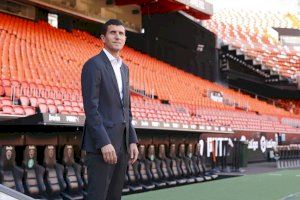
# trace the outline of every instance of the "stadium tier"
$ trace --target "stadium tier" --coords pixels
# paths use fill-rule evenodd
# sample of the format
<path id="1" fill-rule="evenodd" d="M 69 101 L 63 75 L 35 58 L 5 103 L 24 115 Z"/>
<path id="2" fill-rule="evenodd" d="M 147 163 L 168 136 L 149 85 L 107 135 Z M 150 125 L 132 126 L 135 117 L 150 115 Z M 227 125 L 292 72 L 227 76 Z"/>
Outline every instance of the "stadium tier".
<path id="1" fill-rule="evenodd" d="M 241 50 L 246 55 L 259 62 L 261 62 L 268 68 L 288 78 L 295 79 L 300 67 L 300 58 L 299 60 L 300 53 L 293 47 L 289 47 L 280 43 L 278 39 L 278 35 L 274 34 L 275 30 L 272 28 L 299 28 L 299 16 L 293 13 L 270 11 L 266 11 L 262 12 L 258 11 L 249 11 L 229 9 L 224 9 L 217 12 L 213 15 L 211 20 L 205 21 L 203 22 L 204 26 L 216 34 L 225 44 L 230 45 Z"/>
<path id="2" fill-rule="evenodd" d="M 31 115 L 37 112 L 46 113 L 54 113 L 78 115 L 84 115 L 80 87 L 80 76 L 83 63 L 90 57 L 99 53 L 103 45 L 101 40 L 85 32 L 77 30 L 70 32 L 52 27 L 45 22 L 35 22 L 0 13 L 0 75 L 1 79 L 0 92 L 0 113 L 4 115 Z M 132 110 L 134 119 L 156 121 L 230 127 L 234 130 L 265 131 L 300 132 L 297 127 L 300 123 L 297 116 L 275 106 L 195 76 L 178 69 L 173 66 L 141 53 L 125 46 L 121 56 L 130 69 L 130 85 L 135 92 L 132 96 Z M 211 91 L 222 97 L 222 102 L 216 102 L 209 95 Z M 206 25 L 212 27 L 218 27 L 218 15 Z M 225 23 L 221 22 L 221 28 L 216 30 L 225 30 Z M 242 33 L 231 29 L 232 35 Z M 269 46 L 275 45 L 273 39 L 268 42 Z M 149 96 L 157 97 L 157 99 L 149 98 Z M 141 91 L 147 97 L 140 95 Z M 290 119 L 294 123 L 287 123 Z M 230 17 L 228 13 L 226 19 Z M 282 122 L 282 118 L 287 119 Z M 242 42 L 244 40 L 236 40 Z"/>

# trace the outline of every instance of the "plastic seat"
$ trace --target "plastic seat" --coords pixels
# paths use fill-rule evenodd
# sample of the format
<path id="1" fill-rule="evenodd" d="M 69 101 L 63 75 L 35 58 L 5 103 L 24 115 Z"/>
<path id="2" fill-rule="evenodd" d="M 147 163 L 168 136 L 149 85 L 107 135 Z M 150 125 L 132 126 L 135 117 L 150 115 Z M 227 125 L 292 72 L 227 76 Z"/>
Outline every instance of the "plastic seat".
<path id="1" fill-rule="evenodd" d="M 161 170 L 161 179 L 165 181 L 168 186 L 173 186 L 177 184 L 176 180 L 174 178 L 173 173 L 170 166 L 170 158 L 169 160 L 166 156 L 165 150 L 165 146 L 164 144 L 160 144 L 159 147 L 158 158 L 156 159 L 157 165 Z"/>
<path id="2" fill-rule="evenodd" d="M 149 167 L 152 177 L 152 179 L 151 179 L 156 187 L 160 187 L 158 188 L 165 187 L 167 185 L 165 181 L 162 178 L 162 172 L 160 166 L 159 168 L 159 163 L 157 161 L 155 153 L 155 149 L 154 145 L 149 145 L 148 149 L 147 158 L 147 162 L 148 160 L 147 166 Z"/>
<path id="3" fill-rule="evenodd" d="M 47 191 L 47 196 L 50 198 L 59 199 L 63 199 L 60 195 L 60 193 L 64 191 L 66 187 L 66 184 L 63 178 L 63 166 L 57 163 L 56 158 L 56 153 L 55 146 L 51 145 L 47 145 L 45 148 L 44 153 L 44 160 L 43 165 L 45 169 L 45 174 L 44 178 Z"/>
<path id="4" fill-rule="evenodd" d="M 67 145 L 64 147 L 63 156 L 64 174 L 64 178 L 66 182 L 66 191 L 61 193 L 65 200 L 66 199 L 74 200 L 77 199 L 83 199 L 83 197 L 82 190 L 84 185 L 83 181 L 81 177 L 81 167 L 79 164 L 75 163 L 74 156 L 74 151 L 72 145 Z"/>
<path id="5" fill-rule="evenodd" d="M 146 158 L 145 151 L 145 145 L 139 145 L 139 151 L 138 160 L 136 161 L 138 165 L 138 173 L 140 174 L 139 181 L 143 188 L 143 189 L 148 190 L 154 189 L 155 187 L 155 185 L 152 180 L 152 175 L 150 170 L 149 163 Z"/>
<path id="6" fill-rule="evenodd" d="M 171 169 L 173 173 L 173 175 L 176 180 L 179 184 L 185 184 L 187 182 L 187 178 L 185 178 L 179 165 L 178 164 L 177 158 L 176 155 L 176 146 L 175 144 L 171 144 L 169 148 L 169 157 L 170 161 L 169 161 Z"/>
<path id="7" fill-rule="evenodd" d="M 129 187 L 130 191 L 135 192 L 137 192 L 143 190 L 143 188 L 139 182 L 138 180 L 140 179 L 140 175 L 138 171 L 138 163 L 136 162 L 132 164 L 129 161 L 128 165 L 127 170 L 126 174 L 127 172 Z"/>
<path id="8" fill-rule="evenodd" d="M 30 196 L 38 199 L 45 198 L 46 189 L 46 187 L 44 183 L 43 178 L 45 171 L 43 167 L 39 165 L 38 164 L 36 159 L 37 155 L 37 151 L 35 146 L 31 145 L 27 146 L 26 147 L 24 153 L 22 167 L 23 165 L 24 173 L 23 179 L 24 185 L 25 193 Z"/>
<path id="9" fill-rule="evenodd" d="M 13 146 L 3 146 L 1 149 L 0 171 L 0 183 L 10 188 L 18 191 L 22 193 L 24 193 L 24 187 L 22 181 L 23 174 L 23 170 L 20 167 L 16 166 L 15 159 L 16 155 L 15 150 Z"/>

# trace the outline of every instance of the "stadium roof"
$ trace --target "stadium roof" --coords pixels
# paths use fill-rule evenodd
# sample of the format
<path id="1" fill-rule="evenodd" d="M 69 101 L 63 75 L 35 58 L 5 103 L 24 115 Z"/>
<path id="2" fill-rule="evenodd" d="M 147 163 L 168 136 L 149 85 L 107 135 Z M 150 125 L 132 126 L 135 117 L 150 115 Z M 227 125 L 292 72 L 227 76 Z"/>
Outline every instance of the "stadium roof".
<path id="1" fill-rule="evenodd" d="M 122 5 L 137 4 L 141 6 L 142 15 L 143 14 L 159 14 L 177 11 L 184 11 L 198 19 L 209 19 L 213 12 L 213 8 L 211 3 L 209 3 L 204 0 L 151 0 L 117 0 L 115 1 L 116 5 Z"/>

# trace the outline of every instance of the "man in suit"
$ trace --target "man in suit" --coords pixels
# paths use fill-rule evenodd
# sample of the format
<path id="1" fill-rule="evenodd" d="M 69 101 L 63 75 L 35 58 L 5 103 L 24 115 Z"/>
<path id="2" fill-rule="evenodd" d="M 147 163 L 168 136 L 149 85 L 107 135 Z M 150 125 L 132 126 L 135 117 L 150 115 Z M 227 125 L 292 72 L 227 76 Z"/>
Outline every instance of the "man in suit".
<path id="1" fill-rule="evenodd" d="M 88 191 L 87 200 L 120 200 L 128 159 L 132 164 L 136 161 L 138 154 L 136 133 L 131 123 L 132 117 L 130 102 L 129 77 L 129 71 L 127 66 L 123 63 L 119 53 L 124 46 L 126 38 L 124 25 L 119 20 L 111 19 L 104 24 L 101 38 L 104 44 L 104 49 L 97 55 L 89 59 L 83 66 L 81 78 L 83 101 L 86 118 L 81 148 L 86 152 L 86 161 L 88 173 Z"/>

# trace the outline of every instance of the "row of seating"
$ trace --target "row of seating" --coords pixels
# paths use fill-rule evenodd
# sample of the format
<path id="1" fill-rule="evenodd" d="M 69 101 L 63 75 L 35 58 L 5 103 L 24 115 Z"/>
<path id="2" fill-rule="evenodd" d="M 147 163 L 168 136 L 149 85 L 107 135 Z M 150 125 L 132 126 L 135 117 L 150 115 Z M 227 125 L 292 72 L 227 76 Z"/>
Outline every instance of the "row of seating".
<path id="1" fill-rule="evenodd" d="M 87 168 L 84 162 L 85 155 L 82 151 L 78 165 L 75 161 L 73 145 L 66 145 L 63 150 L 63 154 L 61 160 L 61 164 L 57 162 L 56 146 L 51 145 L 45 146 L 42 165 L 39 164 L 37 158 L 38 153 L 37 147 L 33 145 L 28 145 L 23 152 L 23 159 L 21 168 L 15 164 L 16 152 L 14 146 L 3 146 L 1 150 L 0 171 L 0 183 L 35 198 L 56 199 L 83 199 L 86 194 L 88 181 L 87 172 Z M 157 147 L 150 145 L 147 147 L 144 145 L 139 145 L 140 154 L 137 162 L 128 165 L 125 177 L 125 182 L 123 190 L 124 193 L 135 192 L 157 188 L 165 187 L 216 179 L 218 176 L 212 173 L 206 165 L 204 157 L 200 156 L 200 147 L 198 143 L 195 147 L 193 144 L 179 144 L 178 151 L 175 144 L 170 145 L 167 152 L 166 145 L 162 144 Z M 165 153 L 168 152 L 168 157 Z"/>
<path id="2" fill-rule="evenodd" d="M 0 24 L 0 50 L 1 62 L 0 79 L 6 96 L 10 95 L 9 86 L 28 88 L 33 88 L 51 91 L 59 91 L 60 94 L 55 97 L 70 100 L 72 95 L 63 96 L 63 94 L 73 94 L 78 97 L 81 97 L 80 88 L 80 73 L 83 63 L 93 55 L 97 54 L 104 45 L 100 40 L 89 34 L 81 31 L 75 30 L 71 33 L 61 29 L 56 29 L 44 22 L 40 22 L 36 23 L 1 13 Z M 242 106 L 247 105 L 250 111 L 256 111 L 262 113 L 285 115 L 290 116 L 290 113 L 271 105 L 265 103 L 246 95 L 238 93 L 234 91 L 187 73 L 168 64 L 157 60 L 134 50 L 126 46 L 121 54 L 122 58 L 128 65 L 130 69 L 130 83 L 133 89 L 143 91 L 147 94 L 152 94 L 163 100 L 168 100 L 171 105 L 184 104 L 191 110 L 201 107 L 217 108 L 221 110 L 233 108 L 222 103 L 215 102 L 206 96 L 207 89 L 223 93 L 224 97 L 229 98 Z M 28 97 L 34 96 L 33 92 L 26 92 L 21 94 Z M 19 99 L 19 89 L 15 95 Z M 39 96 L 45 98 L 43 93 Z M 77 102 L 83 101 L 77 98 Z M 46 98 L 54 98 L 47 96 Z"/>
<path id="3" fill-rule="evenodd" d="M 128 163 L 128 168 L 125 177 L 125 184 L 123 190 L 124 193 L 130 192 L 135 192 L 145 190 L 150 190 L 157 188 L 200 182 L 216 179 L 219 175 L 213 174 L 211 170 L 207 168 L 203 156 L 200 156 L 200 146 L 198 143 L 194 148 L 193 144 L 180 144 L 178 148 L 178 155 L 175 143 L 170 145 L 168 151 L 163 143 L 157 147 L 158 153 L 155 153 L 156 150 L 154 145 L 149 145 L 147 152 L 146 149 L 146 145 L 139 145 L 139 156 L 138 161 L 133 164 Z"/>
<path id="4" fill-rule="evenodd" d="M 290 144 L 288 145 L 279 145 L 274 148 L 274 152 L 275 154 L 274 158 L 276 159 L 277 167 L 278 168 L 291 168 L 300 167 L 300 145 L 298 144 Z"/>
<path id="5" fill-rule="evenodd" d="M 296 13 L 280 11 L 267 11 L 263 12 L 251 10 L 251 11 L 231 9 L 225 9 L 215 12 L 211 19 L 204 22 L 204 26 L 216 34 L 222 41 L 239 49 L 248 56 L 266 65 L 270 69 L 275 72 L 277 72 L 284 76 L 295 80 L 300 69 L 300 65 L 299 52 L 292 47 L 281 44 L 277 37 L 272 33 L 274 32 L 273 27 L 280 28 L 296 28 L 300 25 L 292 22 L 294 18 L 297 18 Z"/>
<path id="6" fill-rule="evenodd" d="M 189 108 L 184 104 L 176 104 L 172 106 L 168 104 L 163 104 L 156 100 L 148 98 L 143 98 L 137 95 L 132 95 L 132 111 L 134 120 L 144 120 L 162 122 L 172 122 L 205 126 L 227 127 L 233 130 L 245 130 L 275 132 L 290 132 L 295 133 L 299 131 L 299 120 L 295 118 L 287 118 L 285 117 L 281 120 L 277 117 L 269 115 L 258 115 L 254 113 L 234 110 L 225 110 L 221 111 L 217 109 L 207 108 L 196 109 L 196 113 L 191 112 Z M 74 101 L 51 99 L 37 98 L 31 97 L 33 98 L 20 97 L 19 101 L 19 105 L 13 105 L 13 101 L 6 97 L 2 97 L 0 100 L 0 114 L 30 115 L 38 112 L 56 114 L 54 113 L 77 115 L 84 115 L 82 103 Z"/>
<path id="7" fill-rule="evenodd" d="M 37 148 L 32 145 L 25 147 L 23 159 L 22 168 L 16 165 L 15 161 L 16 153 L 13 146 L 3 146 L 1 154 L 0 177 L 1 184 L 38 199 L 83 199 L 82 189 L 84 185 L 84 181 L 81 177 L 80 171 L 83 170 L 81 166 L 75 163 L 74 158 L 74 152 L 71 145 L 66 145 L 64 149 L 64 153 L 62 161 L 63 165 L 56 162 L 56 150 L 54 145 L 48 145 L 44 151 L 44 155 L 43 166 L 39 165 L 37 161 Z"/>

